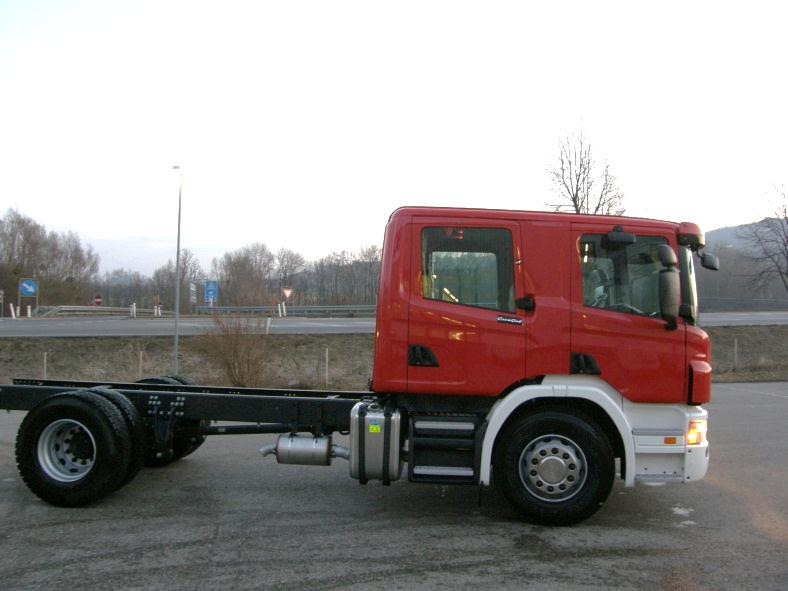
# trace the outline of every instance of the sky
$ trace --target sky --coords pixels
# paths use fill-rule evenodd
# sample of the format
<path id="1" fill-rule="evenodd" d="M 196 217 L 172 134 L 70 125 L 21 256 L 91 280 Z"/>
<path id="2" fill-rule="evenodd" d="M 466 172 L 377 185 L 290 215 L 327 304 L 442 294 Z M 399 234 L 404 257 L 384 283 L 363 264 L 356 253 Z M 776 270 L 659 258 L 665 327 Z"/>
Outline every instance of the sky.
<path id="1" fill-rule="evenodd" d="M 607 161 L 625 195 L 626 215 L 695 222 L 708 230 L 759 220 L 775 210 L 774 187 L 788 184 L 788 39 L 783 30 L 788 10 L 779 3 L 671 2 L 393 2 L 73 1 L 0 0 L 0 216 L 11 207 L 55 231 L 75 231 L 100 254 L 102 272 L 121 266 L 148 273 L 175 256 L 179 180 L 173 164 L 183 169 L 182 246 L 196 252 L 207 271 L 211 258 L 260 240 L 273 250 L 286 246 L 313 260 L 333 252 L 381 243 L 388 215 L 400 205 L 419 205 L 544 210 L 555 201 L 547 170 L 556 163 L 560 139 L 583 132 L 599 165 Z"/>

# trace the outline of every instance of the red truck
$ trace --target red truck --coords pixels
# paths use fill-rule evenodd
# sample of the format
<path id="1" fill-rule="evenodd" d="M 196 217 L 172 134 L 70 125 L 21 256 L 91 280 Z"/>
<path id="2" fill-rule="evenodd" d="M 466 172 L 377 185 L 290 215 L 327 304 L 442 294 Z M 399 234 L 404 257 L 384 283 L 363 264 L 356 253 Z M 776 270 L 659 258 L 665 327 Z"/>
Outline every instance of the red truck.
<path id="1" fill-rule="evenodd" d="M 143 465 L 163 466 L 194 452 L 208 435 L 279 433 L 277 440 L 260 449 L 281 463 L 328 465 L 336 456 L 349 460 L 350 475 L 364 484 L 373 479 L 387 485 L 405 475 L 412 482 L 498 486 L 526 521 L 561 525 L 575 523 L 593 515 L 607 498 L 617 473 L 630 488 L 637 482 L 693 482 L 703 478 L 708 467 L 707 412 L 701 405 L 710 401 L 711 375 L 709 338 L 698 326 L 695 256 L 709 270 L 720 267 L 715 256 L 703 252 L 704 237 L 697 225 L 630 218 L 496 210 L 408 207 L 394 211 L 386 228 L 377 309 L 373 376 L 366 392 L 225 388 L 192 385 L 177 377 L 152 378 L 136 383 L 115 383 L 21 380 L 0 388 L 0 408 L 29 410 L 20 427 L 15 455 L 24 482 L 41 498 L 58 506 L 81 506 L 105 496 L 131 480 Z M 331 435 L 349 432 L 348 446 L 337 445 Z"/>

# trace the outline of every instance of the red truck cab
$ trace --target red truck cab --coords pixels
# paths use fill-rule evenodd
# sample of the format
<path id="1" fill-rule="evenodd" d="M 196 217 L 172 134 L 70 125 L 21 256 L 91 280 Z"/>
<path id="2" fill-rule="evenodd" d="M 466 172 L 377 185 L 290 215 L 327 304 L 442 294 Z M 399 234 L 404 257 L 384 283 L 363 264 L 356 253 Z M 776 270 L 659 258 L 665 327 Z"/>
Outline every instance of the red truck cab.
<path id="1" fill-rule="evenodd" d="M 696 252 L 705 267 L 718 268 L 714 255 L 700 254 L 705 239 L 697 225 L 634 218 L 495 210 L 407 207 L 394 211 L 386 228 L 378 303 L 372 390 L 411 417 L 407 434 L 409 479 L 490 484 L 494 478 L 510 501 L 528 520 L 544 523 L 573 523 L 593 513 L 610 493 L 615 457 L 627 487 L 638 481 L 687 482 L 702 479 L 708 467 L 707 411 L 700 406 L 711 399 L 710 339 L 697 325 L 697 300 L 693 256 Z M 441 443 L 440 436 L 457 437 L 464 428 L 469 435 L 468 460 L 453 458 L 443 450 L 449 444 L 462 452 L 463 442 Z"/>
<path id="2" fill-rule="evenodd" d="M 377 316 L 373 388 L 377 392 L 498 397 L 522 384 L 534 382 L 548 375 L 598 374 L 629 401 L 640 403 L 705 403 L 710 399 L 709 337 L 696 325 L 694 274 L 689 244 L 700 244 L 701 231 L 694 225 L 640 219 L 530 212 L 408 207 L 394 211 L 386 229 Z M 661 315 L 658 278 L 662 267 L 656 250 L 663 243 L 680 254 L 683 315 L 669 331 Z M 607 235 L 616 228 L 635 237 L 633 244 L 611 243 Z"/>

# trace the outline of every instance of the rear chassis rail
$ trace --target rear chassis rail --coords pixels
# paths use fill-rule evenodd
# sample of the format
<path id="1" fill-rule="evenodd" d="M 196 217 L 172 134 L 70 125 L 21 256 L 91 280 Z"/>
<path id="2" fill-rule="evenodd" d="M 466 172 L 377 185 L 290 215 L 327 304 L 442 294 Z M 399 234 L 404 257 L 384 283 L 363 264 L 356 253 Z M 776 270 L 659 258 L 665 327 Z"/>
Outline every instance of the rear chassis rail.
<path id="1" fill-rule="evenodd" d="M 155 421 L 165 418 L 172 420 L 249 422 L 253 425 L 221 426 L 204 425 L 194 429 L 195 434 L 209 435 L 263 433 L 279 433 L 309 431 L 317 435 L 350 430 L 350 410 L 362 398 L 375 396 L 372 392 L 358 391 L 333 391 L 220 387 L 211 387 L 192 385 L 15 379 L 12 385 L 0 385 L 0 409 L 29 411 L 46 399 L 57 394 L 96 387 L 111 388 L 127 397 L 146 421 Z"/>

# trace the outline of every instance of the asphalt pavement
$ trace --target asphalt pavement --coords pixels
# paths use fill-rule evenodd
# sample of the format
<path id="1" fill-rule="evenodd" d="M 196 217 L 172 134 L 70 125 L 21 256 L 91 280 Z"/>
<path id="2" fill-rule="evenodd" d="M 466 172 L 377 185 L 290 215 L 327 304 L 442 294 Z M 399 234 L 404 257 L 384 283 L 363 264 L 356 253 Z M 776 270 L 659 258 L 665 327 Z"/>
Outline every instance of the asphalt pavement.
<path id="1" fill-rule="evenodd" d="M 168 336 L 174 334 L 174 319 L 170 318 L 86 317 L 66 317 L 60 318 L 25 319 L 12 320 L 6 318 L 0 322 L 0 338 L 17 337 L 98 337 L 121 336 Z M 286 317 L 272 319 L 269 328 L 270 334 L 326 334 L 375 333 L 375 318 L 320 318 Z M 788 312 L 741 312 L 737 313 L 703 313 L 700 318 L 700 326 L 735 326 L 788 324 Z M 179 333 L 186 336 L 206 333 L 215 327 L 213 320 L 208 317 L 184 317 L 179 320 Z M 264 319 L 254 318 L 246 320 L 260 330 L 265 330 L 266 323 Z"/>
<path id="2" fill-rule="evenodd" d="M 164 469 L 146 469 L 129 485 L 92 507 L 65 510 L 41 503 L 21 482 L 14 466 L 13 443 L 21 413 L 0 414 L 0 583 L 6 589 L 76 588 L 89 589 L 532 589 L 576 590 L 583 589 L 780 590 L 788 588 L 788 383 L 760 384 L 714 384 L 710 414 L 711 465 L 706 479 L 697 483 L 626 489 L 618 481 L 606 505 L 587 522 L 568 528 L 548 528 L 521 523 L 494 489 L 480 497 L 475 487 L 425 485 L 399 481 L 386 488 L 375 482 L 363 487 L 348 477 L 347 462 L 336 459 L 331 467 L 280 465 L 256 452 L 271 436 L 212 437 L 193 455 Z"/>

